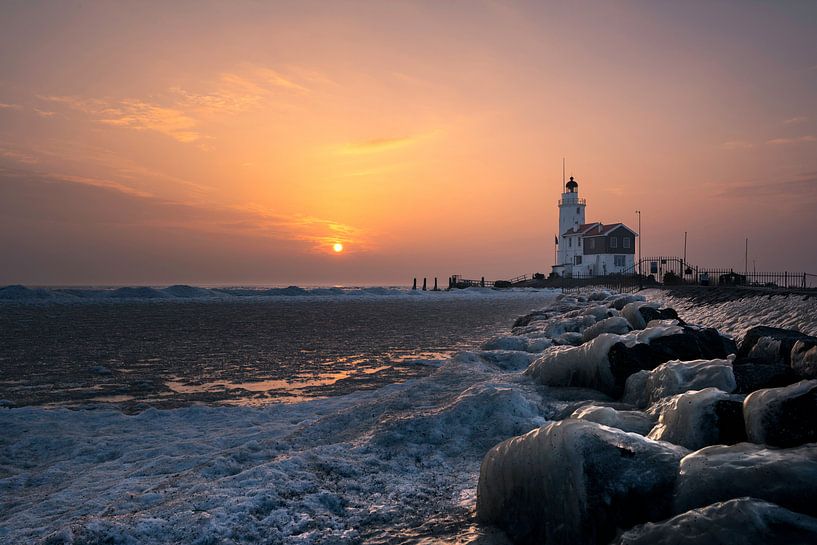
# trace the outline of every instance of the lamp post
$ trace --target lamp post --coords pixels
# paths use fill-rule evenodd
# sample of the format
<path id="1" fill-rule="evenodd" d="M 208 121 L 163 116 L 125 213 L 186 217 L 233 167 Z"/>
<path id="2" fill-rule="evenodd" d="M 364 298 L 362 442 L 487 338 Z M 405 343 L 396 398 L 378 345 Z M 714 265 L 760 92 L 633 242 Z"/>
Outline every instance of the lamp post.
<path id="1" fill-rule="evenodd" d="M 635 211 L 638 216 L 638 268 L 639 276 L 643 275 L 642 274 L 642 265 L 641 261 L 643 257 L 642 255 L 641 244 L 642 235 L 641 234 L 641 213 L 640 209 Z"/>

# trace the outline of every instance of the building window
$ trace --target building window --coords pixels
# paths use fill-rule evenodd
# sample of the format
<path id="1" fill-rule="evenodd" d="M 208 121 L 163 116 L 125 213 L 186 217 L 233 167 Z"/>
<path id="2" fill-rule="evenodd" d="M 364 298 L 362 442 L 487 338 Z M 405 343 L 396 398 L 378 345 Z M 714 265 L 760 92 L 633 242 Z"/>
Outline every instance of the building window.
<path id="1" fill-rule="evenodd" d="M 624 237 L 623 240 L 623 248 L 628 249 L 631 247 L 631 239 L 628 237 Z"/>
<path id="2" fill-rule="evenodd" d="M 571 247 L 572 247 L 572 238 L 568 238 L 568 242 L 569 242 L 568 246 Z"/>
<path id="3" fill-rule="evenodd" d="M 624 267 L 625 265 L 625 256 L 623 255 L 615 255 L 614 258 L 614 266 L 619 267 Z"/>
<path id="4" fill-rule="evenodd" d="M 577 238 L 578 244 L 578 246 L 581 247 L 582 245 L 582 240 L 580 237 L 578 240 Z"/>
<path id="5" fill-rule="evenodd" d="M 577 214 L 580 214 L 580 207 L 577 207 Z"/>
<path id="6" fill-rule="evenodd" d="M 574 259 L 574 264 L 577 265 L 581 265 L 582 263 L 582 256 L 575 256 Z"/>
<path id="7" fill-rule="evenodd" d="M 613 248 L 617 248 L 618 246 L 618 241 L 617 237 L 610 237 L 610 247 Z"/>
<path id="8" fill-rule="evenodd" d="M 590 249 L 594 249 L 595 247 L 595 239 L 591 238 L 587 241 L 589 242 L 588 247 Z"/>

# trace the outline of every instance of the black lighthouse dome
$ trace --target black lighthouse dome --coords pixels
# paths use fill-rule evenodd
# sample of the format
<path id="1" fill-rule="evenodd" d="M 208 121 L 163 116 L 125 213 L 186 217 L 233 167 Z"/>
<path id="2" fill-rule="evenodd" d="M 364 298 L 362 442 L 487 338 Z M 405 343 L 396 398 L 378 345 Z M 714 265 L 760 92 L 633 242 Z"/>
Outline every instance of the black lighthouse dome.
<path id="1" fill-rule="evenodd" d="M 573 176 L 572 175 L 566 185 L 566 188 L 568 192 L 576 192 L 578 187 L 578 183 L 575 181 Z"/>

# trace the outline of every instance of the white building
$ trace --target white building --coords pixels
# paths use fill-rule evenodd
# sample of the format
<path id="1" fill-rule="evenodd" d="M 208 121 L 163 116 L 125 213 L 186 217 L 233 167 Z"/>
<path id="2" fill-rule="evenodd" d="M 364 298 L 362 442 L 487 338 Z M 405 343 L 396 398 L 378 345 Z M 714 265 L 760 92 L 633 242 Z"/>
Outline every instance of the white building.
<path id="1" fill-rule="evenodd" d="M 578 184 L 571 175 L 559 202 L 559 227 L 557 262 L 553 267 L 553 273 L 566 277 L 577 276 L 600 275 L 634 272 L 635 238 L 639 234 L 622 223 L 605 224 L 598 222 L 586 223 L 585 218 L 586 200 L 579 197 Z"/>

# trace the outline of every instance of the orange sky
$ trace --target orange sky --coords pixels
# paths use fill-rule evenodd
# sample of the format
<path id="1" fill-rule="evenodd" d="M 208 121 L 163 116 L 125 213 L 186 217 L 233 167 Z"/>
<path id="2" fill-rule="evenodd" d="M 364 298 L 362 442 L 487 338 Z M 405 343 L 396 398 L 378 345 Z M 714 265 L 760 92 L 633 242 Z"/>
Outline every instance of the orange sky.
<path id="1" fill-rule="evenodd" d="M 643 211 L 643 254 L 681 254 L 684 230 L 689 232 L 689 262 L 703 266 L 743 266 L 745 236 L 758 270 L 817 270 L 817 237 L 813 236 L 817 183 L 817 4 L 626 2 L 546 3 L 538 2 L 217 2 L 141 3 L 11 1 L 0 8 L 0 283 L 53 284 L 406 284 L 415 276 L 504 278 L 548 269 L 552 263 L 563 155 L 588 201 L 588 220 L 635 222 L 635 208 Z M 332 252 L 334 242 L 344 243 L 344 253 Z"/>

